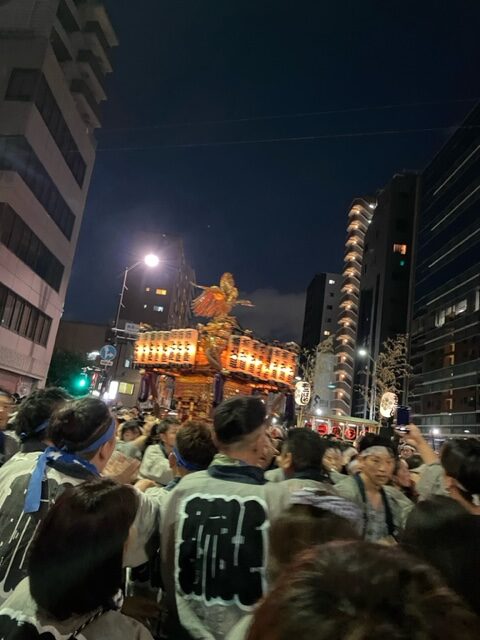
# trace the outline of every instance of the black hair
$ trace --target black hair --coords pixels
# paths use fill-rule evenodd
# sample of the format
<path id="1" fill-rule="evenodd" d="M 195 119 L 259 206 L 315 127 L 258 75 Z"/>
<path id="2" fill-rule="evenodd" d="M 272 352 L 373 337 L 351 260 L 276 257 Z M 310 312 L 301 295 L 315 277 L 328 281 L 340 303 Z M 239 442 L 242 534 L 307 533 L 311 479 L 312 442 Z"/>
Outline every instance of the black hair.
<path id="1" fill-rule="evenodd" d="M 131 430 L 135 430 L 139 432 L 140 436 L 142 432 L 141 426 L 138 420 L 134 419 L 125 422 L 124 421 L 120 428 L 120 434 L 122 438 L 125 432 L 126 431 Z"/>
<path id="2" fill-rule="evenodd" d="M 216 409 L 214 415 L 214 430 L 219 442 L 227 446 L 240 442 L 244 437 L 249 435 L 264 424 L 266 417 L 266 411 L 264 403 L 259 399 L 253 396 L 236 396 L 223 401 Z"/>
<path id="3" fill-rule="evenodd" d="M 209 426 L 203 422 L 199 421 L 187 421 L 181 425 L 177 433 L 176 443 L 176 447 L 179 453 L 186 462 L 193 464 L 203 469 L 208 467 L 217 451 L 213 442 L 211 430 Z"/>
<path id="4" fill-rule="evenodd" d="M 382 436 L 372 433 L 367 433 L 360 441 L 358 447 L 359 454 L 368 448 L 376 446 L 381 447 L 385 447 L 391 452 L 392 456 L 396 456 L 396 452 L 391 440 Z"/>
<path id="5" fill-rule="evenodd" d="M 168 432 L 171 426 L 177 426 L 181 423 L 177 419 L 173 418 L 166 418 L 158 422 L 154 423 L 145 444 L 145 447 L 149 446 L 153 444 L 158 444 L 160 441 L 160 436 Z"/>
<path id="6" fill-rule="evenodd" d="M 42 439 L 44 432 L 39 434 L 35 433 L 35 429 L 45 422 L 49 420 L 53 413 L 62 405 L 71 398 L 70 394 L 64 389 L 59 387 L 49 387 L 34 391 L 22 401 L 15 416 L 14 425 L 16 434 L 21 437 L 23 441 L 33 438 L 37 438 Z"/>
<path id="7" fill-rule="evenodd" d="M 473 640 L 478 638 L 478 619 L 445 584 L 436 571 L 423 561 L 408 555 L 400 549 L 363 542 L 331 542 L 310 549 L 299 555 L 294 563 L 288 567 L 255 611 L 253 621 L 246 640 L 286 640 L 292 638 L 299 640 L 337 640 L 341 638 L 354 638 L 358 640 L 381 640 L 388 637 L 397 640 Z"/>
<path id="8" fill-rule="evenodd" d="M 418 503 L 409 515 L 401 542 L 406 549 L 428 562 L 442 574 L 451 588 L 461 595 L 476 613 L 480 615 L 480 551 L 478 545 L 480 538 L 480 518 L 467 512 L 457 500 L 442 496 L 437 496 Z"/>
<path id="9" fill-rule="evenodd" d="M 283 444 L 282 453 L 290 453 L 292 457 L 292 467 L 297 472 L 303 471 L 310 469 L 322 470 L 322 465 L 323 457 L 328 446 L 328 442 L 320 437 L 317 433 L 307 428 L 299 428 L 289 429 L 286 439 Z"/>
<path id="10" fill-rule="evenodd" d="M 471 503 L 473 495 L 480 494 L 480 442 L 472 437 L 465 439 L 453 439 L 446 442 L 441 451 L 441 462 L 447 476 L 454 478 L 458 483 L 462 485 L 463 489 L 459 488 L 460 492 Z"/>
<path id="11" fill-rule="evenodd" d="M 422 458 L 419 454 L 415 454 L 406 459 L 406 461 L 410 470 L 414 470 L 420 468 L 424 463 Z"/>
<path id="12" fill-rule="evenodd" d="M 95 479 L 71 488 L 67 488 L 50 508 L 40 527 L 31 547 L 28 569 L 31 595 L 40 608 L 58 620 L 64 620 L 74 615 L 83 615 L 101 607 L 108 608 L 111 600 L 121 587 L 123 578 L 122 564 L 124 546 L 137 511 L 137 497 L 133 488 L 107 479 Z"/>
<path id="13" fill-rule="evenodd" d="M 47 433 L 47 437 L 59 448 L 65 447 L 72 452 L 82 451 L 87 448 L 107 430 L 112 419 L 108 406 L 100 399 L 87 396 L 76 400 L 68 402 L 51 417 Z M 95 451 L 84 457 L 93 457 Z"/>

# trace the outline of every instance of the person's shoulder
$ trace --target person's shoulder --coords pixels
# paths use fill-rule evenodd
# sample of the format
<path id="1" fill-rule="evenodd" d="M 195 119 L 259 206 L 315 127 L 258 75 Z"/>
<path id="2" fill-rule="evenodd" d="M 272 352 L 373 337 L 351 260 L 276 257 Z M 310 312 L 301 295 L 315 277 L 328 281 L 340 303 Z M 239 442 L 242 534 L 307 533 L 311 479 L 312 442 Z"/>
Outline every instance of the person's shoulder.
<path id="1" fill-rule="evenodd" d="M 342 497 L 349 498 L 353 497 L 357 495 L 359 491 L 358 486 L 353 476 L 346 476 L 334 485 L 333 491 Z"/>
<path id="2" fill-rule="evenodd" d="M 153 640 L 152 636 L 146 627 L 138 621 L 123 614 L 119 611 L 109 611 L 100 617 L 85 629 L 82 633 L 88 640 L 96 640 L 101 637 L 104 640 L 113 640 L 119 638 L 128 638 L 131 640 Z"/>

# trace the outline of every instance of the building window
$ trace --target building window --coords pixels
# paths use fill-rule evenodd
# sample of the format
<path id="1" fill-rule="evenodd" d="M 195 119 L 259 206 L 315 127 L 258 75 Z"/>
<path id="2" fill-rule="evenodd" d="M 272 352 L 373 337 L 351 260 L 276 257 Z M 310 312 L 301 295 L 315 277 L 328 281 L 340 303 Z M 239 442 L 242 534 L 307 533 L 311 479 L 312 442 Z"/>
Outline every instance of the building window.
<path id="1" fill-rule="evenodd" d="M 0 202 L 0 242 L 30 268 L 41 278 L 55 290 L 59 290 L 65 268 L 61 263 L 30 229 L 19 216 L 8 204 Z"/>
<path id="2" fill-rule="evenodd" d="M 154 311 L 158 312 L 162 312 L 164 311 L 164 307 L 162 306 L 154 305 L 153 308 Z"/>
<path id="3" fill-rule="evenodd" d="M 75 217 L 49 175 L 29 144 L 23 136 L 0 136 L 0 170 L 16 172 L 23 180 L 67 239 L 70 240 L 75 222 Z"/>
<path id="4" fill-rule="evenodd" d="M 0 326 L 43 346 L 47 345 L 52 319 L 12 291 L 4 285 L 0 283 Z"/>
<path id="5" fill-rule="evenodd" d="M 332 333 L 328 330 L 324 330 L 323 334 L 324 336 L 328 336 Z"/>
<path id="6" fill-rule="evenodd" d="M 329 293 L 330 297 L 334 297 L 334 293 L 332 292 Z"/>
<path id="7" fill-rule="evenodd" d="M 329 279 L 328 283 L 329 285 L 333 285 L 335 284 L 335 280 L 331 279 Z"/>
<path id="8" fill-rule="evenodd" d="M 166 289 L 158 288 L 156 290 L 156 295 L 165 296 L 167 295 L 167 291 Z"/>
<path id="9" fill-rule="evenodd" d="M 150 292 L 151 288 L 150 290 L 150 287 L 146 287 L 145 290 L 146 292 Z"/>
<path id="10" fill-rule="evenodd" d="M 14 69 L 11 74 L 6 94 L 6 100 L 12 100 L 33 102 L 37 108 L 49 131 L 56 143 L 66 163 L 80 187 L 82 187 L 86 171 L 86 164 L 73 138 L 44 75 L 38 69 Z"/>
<path id="11" fill-rule="evenodd" d="M 128 395 L 133 395 L 135 385 L 132 383 L 124 382 L 120 382 L 118 388 L 118 393 Z"/>
<path id="12" fill-rule="evenodd" d="M 333 306 L 331 305 L 327 305 L 327 309 L 330 310 L 334 309 L 333 308 Z"/>
<path id="13" fill-rule="evenodd" d="M 326 322 L 329 323 L 331 323 L 331 318 L 327 318 Z"/>
<path id="14" fill-rule="evenodd" d="M 124 368 L 129 368 L 131 367 L 131 363 L 130 359 L 125 359 L 124 364 Z"/>
<path id="15" fill-rule="evenodd" d="M 466 311 L 467 309 L 467 300 L 465 299 L 456 304 L 455 307 L 455 315 L 458 315 Z"/>
<path id="16" fill-rule="evenodd" d="M 144 304 L 143 307 L 145 309 L 147 309 L 147 304 Z"/>
<path id="17" fill-rule="evenodd" d="M 394 253 L 398 253 L 402 255 L 406 255 L 407 253 L 407 245 L 405 244 L 394 244 L 393 247 L 393 251 Z"/>

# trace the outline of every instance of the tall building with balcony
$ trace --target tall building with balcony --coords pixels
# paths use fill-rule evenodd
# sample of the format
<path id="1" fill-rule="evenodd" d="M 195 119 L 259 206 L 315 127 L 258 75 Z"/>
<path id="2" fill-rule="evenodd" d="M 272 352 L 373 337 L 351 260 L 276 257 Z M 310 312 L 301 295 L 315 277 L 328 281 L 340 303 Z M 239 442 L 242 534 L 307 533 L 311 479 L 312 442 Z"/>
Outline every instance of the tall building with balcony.
<path id="1" fill-rule="evenodd" d="M 480 147 L 480 105 L 477 106 L 423 172 L 418 218 L 415 253 L 416 259 L 412 306 L 411 361 L 414 371 L 410 394 L 414 420 L 428 432 L 442 436 L 480 434 Z"/>
<path id="2" fill-rule="evenodd" d="M 353 388 L 352 415 L 359 417 L 368 417 L 369 401 L 374 381 L 372 359 L 376 360 L 386 340 L 408 332 L 408 320 L 409 288 L 413 248 L 413 234 L 418 177 L 416 173 L 404 172 L 394 175 L 388 184 L 377 193 L 377 204 L 374 215 L 365 234 L 363 256 L 362 272 L 360 280 L 360 301 L 356 341 L 357 348 L 365 348 L 370 358 L 356 358 Z M 404 399 L 399 398 L 402 404 Z"/>
<path id="3" fill-rule="evenodd" d="M 357 198 L 352 202 L 348 215 L 347 237 L 345 248 L 343 278 L 336 335 L 335 354 L 336 358 L 335 371 L 335 398 L 333 402 L 333 408 L 336 415 L 351 415 L 351 410 L 354 376 L 356 341 L 360 297 L 360 281 L 362 270 L 364 240 L 376 206 L 376 201 L 372 198 Z"/>
<path id="4" fill-rule="evenodd" d="M 0 3 L 0 386 L 23 394 L 45 381 L 58 326 L 61 316 L 95 158 L 95 129 L 100 126 L 99 103 L 106 99 L 105 78 L 111 71 L 111 50 L 118 42 L 102 3 L 91 0 L 9 0 Z"/>

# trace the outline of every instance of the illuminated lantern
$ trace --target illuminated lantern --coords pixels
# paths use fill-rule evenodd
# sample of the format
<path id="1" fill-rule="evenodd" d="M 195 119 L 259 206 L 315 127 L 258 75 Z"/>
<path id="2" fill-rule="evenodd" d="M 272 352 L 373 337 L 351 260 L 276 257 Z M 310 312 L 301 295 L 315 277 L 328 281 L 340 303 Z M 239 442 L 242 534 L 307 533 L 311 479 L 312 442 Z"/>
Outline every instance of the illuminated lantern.
<path id="1" fill-rule="evenodd" d="M 328 433 L 328 425 L 324 423 L 322 423 L 317 425 L 316 430 L 319 435 L 324 435 Z"/>
<path id="2" fill-rule="evenodd" d="M 295 386 L 295 400 L 296 404 L 302 406 L 306 406 L 310 402 L 311 394 L 311 386 L 308 382 L 302 381 L 298 381 Z"/>
<path id="3" fill-rule="evenodd" d="M 341 428 L 338 426 L 333 426 L 332 430 L 332 434 L 336 436 L 336 437 L 340 437 L 341 435 Z"/>
<path id="4" fill-rule="evenodd" d="M 347 440 L 354 440 L 356 436 L 356 431 L 354 428 L 350 427 L 349 427 L 345 429 L 344 435 Z"/>
<path id="5" fill-rule="evenodd" d="M 392 392 L 386 392 L 381 396 L 380 407 L 380 414 L 386 418 L 390 418 L 394 415 L 396 407 L 397 407 L 398 399 L 396 394 Z"/>

